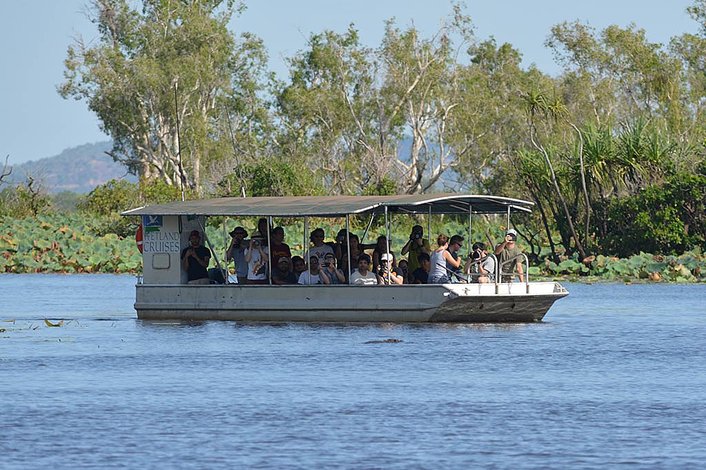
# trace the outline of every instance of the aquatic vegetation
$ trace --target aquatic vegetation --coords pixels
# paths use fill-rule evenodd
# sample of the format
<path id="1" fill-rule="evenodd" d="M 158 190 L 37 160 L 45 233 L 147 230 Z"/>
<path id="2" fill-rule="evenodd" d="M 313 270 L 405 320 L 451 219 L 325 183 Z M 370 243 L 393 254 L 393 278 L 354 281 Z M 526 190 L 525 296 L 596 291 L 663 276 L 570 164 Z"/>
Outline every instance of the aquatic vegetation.
<path id="1" fill-rule="evenodd" d="M 669 255 L 667 256 L 642 253 L 625 258 L 621 258 L 599 255 L 581 262 L 574 258 L 566 259 L 557 264 L 546 259 L 544 266 L 531 267 L 529 274 L 536 276 L 587 276 L 596 277 L 607 280 L 642 280 L 656 282 L 662 281 L 681 282 L 701 282 L 706 281 L 706 257 L 698 249 L 678 256 Z"/>
<path id="2" fill-rule="evenodd" d="M 60 273 L 133 273 L 141 271 L 141 258 L 132 238 L 122 238 L 115 234 L 109 233 L 101 236 L 96 234 L 93 228 L 99 221 L 87 222 L 84 216 L 73 215 L 42 215 L 20 219 L 5 218 L 0 223 L 0 272 L 13 273 L 39 273 L 43 272 Z"/>

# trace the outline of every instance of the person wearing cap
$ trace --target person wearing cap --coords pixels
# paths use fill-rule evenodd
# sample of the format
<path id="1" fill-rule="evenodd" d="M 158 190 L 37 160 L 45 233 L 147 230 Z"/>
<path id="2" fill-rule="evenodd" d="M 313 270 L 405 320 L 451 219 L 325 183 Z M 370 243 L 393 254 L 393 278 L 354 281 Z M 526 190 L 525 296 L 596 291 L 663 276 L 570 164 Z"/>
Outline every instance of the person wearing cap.
<path id="1" fill-rule="evenodd" d="M 502 282 L 512 282 L 514 278 L 514 273 L 516 269 L 520 282 L 524 282 L 524 277 L 522 261 L 523 261 L 522 252 L 516 244 L 517 236 L 517 232 L 513 229 L 508 229 L 504 241 L 496 246 L 495 254 L 498 258 L 502 274 L 501 278 Z"/>
<path id="2" fill-rule="evenodd" d="M 248 264 L 247 284 L 268 284 L 268 269 L 269 257 L 265 238 L 258 232 L 253 233 L 248 247 L 245 251 L 245 260 Z"/>
<path id="3" fill-rule="evenodd" d="M 392 261 L 391 266 L 396 267 L 395 256 L 391 248 L 390 248 L 388 252 L 388 245 L 386 236 L 382 235 L 378 236 L 376 245 L 372 255 L 372 270 L 375 274 L 379 274 L 379 268 L 381 264 L 382 255 L 388 253 L 392 256 Z"/>
<path id="4" fill-rule="evenodd" d="M 347 281 L 342 270 L 337 268 L 337 261 L 335 255 L 332 253 L 327 253 L 324 257 L 324 261 L 322 271 L 329 279 L 329 284 L 343 284 Z"/>
<path id="5" fill-rule="evenodd" d="M 188 284 L 210 284 L 207 270 L 211 255 L 211 253 L 209 249 L 201 245 L 201 236 L 199 231 L 193 230 L 190 234 L 189 238 L 190 246 L 181 251 L 182 267 L 187 274 L 187 280 Z"/>
<path id="6" fill-rule="evenodd" d="M 410 234 L 410 238 L 406 243 L 401 250 L 401 256 L 406 255 L 409 251 L 408 262 L 408 271 L 411 273 L 417 270 L 421 266 L 419 262 L 419 255 L 423 253 L 430 254 L 431 252 L 429 241 L 423 237 L 423 229 L 421 225 L 414 225 Z"/>
<path id="7" fill-rule="evenodd" d="M 238 281 L 239 284 L 245 284 L 247 281 L 248 265 L 244 253 L 250 241 L 245 238 L 249 235 L 243 227 L 239 226 L 229 233 L 231 237 L 231 242 L 226 253 L 226 261 L 234 260 L 235 268 Z"/>
<path id="8" fill-rule="evenodd" d="M 393 259 L 391 254 L 383 253 L 381 256 L 380 265 L 378 268 L 378 274 L 381 279 L 381 283 L 384 285 L 400 285 L 404 283 L 404 277 L 398 267 L 393 267 L 392 264 Z"/>
<path id="9" fill-rule="evenodd" d="M 298 278 L 291 269 L 290 262 L 290 258 L 286 257 L 279 257 L 276 263 L 272 272 L 272 284 L 278 285 L 297 284 Z"/>

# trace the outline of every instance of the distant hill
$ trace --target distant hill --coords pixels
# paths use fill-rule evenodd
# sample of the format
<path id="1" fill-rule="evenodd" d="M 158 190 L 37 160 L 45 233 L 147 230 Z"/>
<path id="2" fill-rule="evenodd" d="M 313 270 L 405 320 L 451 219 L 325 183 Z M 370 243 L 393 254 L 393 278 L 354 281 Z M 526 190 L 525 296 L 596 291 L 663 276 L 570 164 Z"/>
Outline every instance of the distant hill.
<path id="1" fill-rule="evenodd" d="M 112 148 L 110 140 L 91 144 L 86 144 L 64 150 L 59 155 L 21 164 L 13 165 L 13 171 L 7 181 L 17 183 L 26 180 L 27 176 L 31 176 L 40 182 L 49 193 L 58 193 L 64 191 L 69 191 L 79 193 L 86 193 L 112 179 L 125 178 L 131 181 L 136 181 L 136 176 L 127 174 L 126 168 L 122 165 L 113 161 L 111 157 L 104 153 Z"/>

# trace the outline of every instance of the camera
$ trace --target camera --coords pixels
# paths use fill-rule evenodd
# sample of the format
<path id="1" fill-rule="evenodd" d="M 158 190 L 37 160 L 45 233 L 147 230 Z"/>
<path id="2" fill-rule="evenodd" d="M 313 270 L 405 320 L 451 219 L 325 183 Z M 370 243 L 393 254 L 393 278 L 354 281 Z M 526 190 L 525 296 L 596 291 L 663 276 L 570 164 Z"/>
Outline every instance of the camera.
<path id="1" fill-rule="evenodd" d="M 477 250 L 472 253 L 472 259 L 476 260 L 481 258 L 482 256 L 482 252 L 479 250 Z"/>
<path id="2" fill-rule="evenodd" d="M 254 240 L 253 242 L 253 246 L 258 247 L 260 246 L 260 241 L 258 240 Z"/>
<path id="3" fill-rule="evenodd" d="M 413 231 L 410 237 L 411 239 L 416 240 L 422 238 L 422 233 L 415 231 L 414 233 Z"/>

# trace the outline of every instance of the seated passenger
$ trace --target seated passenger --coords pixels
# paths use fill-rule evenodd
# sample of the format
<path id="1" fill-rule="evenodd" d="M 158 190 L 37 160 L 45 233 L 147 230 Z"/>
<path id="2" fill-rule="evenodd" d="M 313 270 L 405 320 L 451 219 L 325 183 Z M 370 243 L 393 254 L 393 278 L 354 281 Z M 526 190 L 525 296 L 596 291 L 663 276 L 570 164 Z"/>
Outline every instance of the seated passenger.
<path id="1" fill-rule="evenodd" d="M 405 259 L 401 259 L 398 263 L 398 268 L 404 279 L 404 283 L 406 284 L 410 283 L 410 272 L 408 268 L 408 261 Z"/>
<path id="2" fill-rule="evenodd" d="M 418 259 L 420 267 L 411 273 L 412 281 L 413 284 L 428 284 L 428 276 L 430 268 L 430 256 L 426 253 L 421 253 L 418 255 Z"/>
<path id="3" fill-rule="evenodd" d="M 383 253 L 381 259 L 381 264 L 378 268 L 378 275 L 381 279 L 381 283 L 385 285 L 403 285 L 404 279 L 399 268 L 391 266 L 392 256 L 386 253 Z"/>
<path id="4" fill-rule="evenodd" d="M 495 280 L 495 260 L 493 257 L 489 257 L 483 242 L 478 242 L 473 244 L 472 249 L 473 251 L 466 267 L 465 272 L 471 276 L 471 282 L 485 283 L 494 282 Z"/>
<path id="5" fill-rule="evenodd" d="M 377 242 L 372 256 L 373 270 L 374 273 L 378 274 L 377 267 L 380 266 L 381 257 L 383 253 L 387 253 L 388 247 L 387 242 L 387 238 L 382 235 L 377 238 Z M 396 267 L 395 257 L 393 252 L 391 248 L 389 252 L 392 256 L 392 266 Z"/>
<path id="6" fill-rule="evenodd" d="M 358 260 L 358 268 L 351 276 L 351 284 L 360 285 L 377 285 L 380 281 L 377 275 L 369 271 L 370 261 L 371 261 L 370 256 L 366 254 L 361 254 Z"/>
<path id="7" fill-rule="evenodd" d="M 325 274 L 320 271 L 319 262 L 318 258 L 314 255 L 310 256 L 309 270 L 302 272 L 298 280 L 298 284 L 305 285 L 325 284 L 329 284 L 330 282 L 329 278 Z"/>
<path id="8" fill-rule="evenodd" d="M 290 259 L 286 257 L 280 257 L 277 262 L 272 272 L 272 283 L 277 285 L 298 284 L 298 278 L 291 269 L 290 263 Z"/>
<path id="9" fill-rule="evenodd" d="M 316 256 L 320 264 L 324 263 L 323 262 L 324 256 L 328 253 L 334 253 L 334 250 L 328 245 L 324 243 L 325 235 L 324 230 L 320 228 L 316 228 L 310 235 L 310 239 L 314 246 L 309 249 L 309 256 Z"/>
<path id="10" fill-rule="evenodd" d="M 331 253 L 327 253 L 324 258 L 324 265 L 322 271 L 328 278 L 331 284 L 345 284 L 346 280 L 344 275 L 342 271 L 337 268 L 337 264 L 335 256 Z"/>
<path id="11" fill-rule="evenodd" d="M 302 273 L 307 270 L 306 264 L 303 258 L 299 256 L 294 256 L 291 260 L 292 268 L 294 273 L 298 279 L 301 274 Z"/>
<path id="12" fill-rule="evenodd" d="M 447 271 L 447 264 L 455 268 L 459 267 L 461 263 L 460 259 L 457 260 L 452 257 L 448 250 L 449 246 L 449 239 L 445 234 L 440 234 L 437 239 L 438 248 L 433 252 L 430 258 L 431 267 L 430 269 L 428 281 L 429 284 L 444 284 L 450 282 L 450 277 Z"/>
<path id="13" fill-rule="evenodd" d="M 291 252 L 290 248 L 284 241 L 285 236 L 284 229 L 280 226 L 279 226 L 272 230 L 271 249 L 273 262 L 278 259 L 282 257 L 291 258 Z"/>

